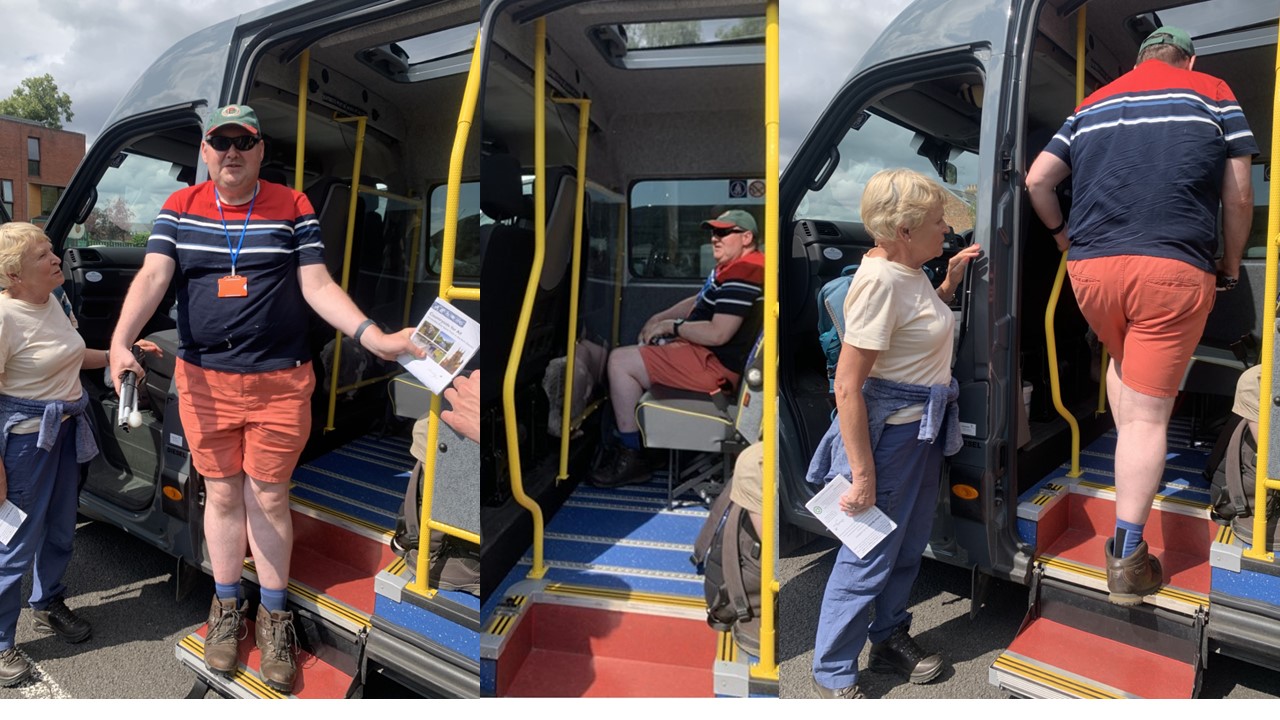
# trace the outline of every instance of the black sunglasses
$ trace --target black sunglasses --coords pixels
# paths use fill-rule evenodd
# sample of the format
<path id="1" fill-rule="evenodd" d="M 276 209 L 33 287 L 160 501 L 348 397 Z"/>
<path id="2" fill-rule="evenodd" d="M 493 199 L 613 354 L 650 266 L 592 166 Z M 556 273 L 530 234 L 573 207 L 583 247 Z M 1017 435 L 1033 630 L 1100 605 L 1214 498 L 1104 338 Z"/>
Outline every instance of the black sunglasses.
<path id="1" fill-rule="evenodd" d="M 718 238 L 723 238 L 733 234 L 744 232 L 746 231 L 744 229 L 737 227 L 731 228 L 712 228 L 712 234 Z"/>
<path id="2" fill-rule="evenodd" d="M 255 136 L 248 135 L 244 135 L 233 137 L 216 135 L 206 138 L 206 143 L 213 149 L 218 152 L 225 152 L 233 146 L 238 150 L 242 152 L 250 150 L 260 142 L 260 138 Z"/>

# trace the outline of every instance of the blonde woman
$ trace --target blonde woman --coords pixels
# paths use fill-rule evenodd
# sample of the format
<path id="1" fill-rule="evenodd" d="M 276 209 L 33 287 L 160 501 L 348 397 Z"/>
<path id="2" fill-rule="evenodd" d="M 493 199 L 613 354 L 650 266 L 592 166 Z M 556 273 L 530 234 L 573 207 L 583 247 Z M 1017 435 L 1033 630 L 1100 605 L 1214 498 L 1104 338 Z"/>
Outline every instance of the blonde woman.
<path id="1" fill-rule="evenodd" d="M 63 577 L 70 560 L 76 517 L 80 464 L 90 461 L 98 452 L 87 414 L 88 397 L 80 382 L 80 370 L 104 368 L 107 364 L 107 350 L 87 349 L 68 311 L 53 293 L 64 281 L 59 259 L 41 228 L 27 223 L 13 222 L 0 225 L 0 346 L 0 457 L 0 505 L 13 504 L 27 516 L 7 544 L 0 543 L 0 686 L 16 685 L 30 676 L 31 665 L 15 646 L 22 576 L 34 565 L 31 603 L 35 632 L 55 635 L 72 644 L 89 638 L 92 627 L 65 605 Z M 149 352 L 160 352 L 152 343 L 139 343 Z"/>
<path id="2" fill-rule="evenodd" d="M 935 290 L 922 269 L 926 262 L 941 255 L 948 226 L 943 217 L 946 191 L 934 181 L 912 170 L 881 170 L 868 181 L 861 202 L 861 219 L 877 246 L 866 254 L 852 281 L 844 305 L 845 329 L 835 377 L 837 415 L 810 464 L 808 480 L 824 485 L 840 474 L 852 483 L 840 501 L 842 511 L 853 516 L 875 505 L 895 522 L 896 528 L 862 559 L 841 545 L 823 598 L 813 659 L 814 689 L 823 698 L 860 698 L 857 661 L 863 645 L 871 638 L 871 667 L 899 672 L 915 683 L 931 682 L 945 669 L 942 657 L 921 650 L 909 633 L 908 599 L 929 535 L 939 486 L 942 457 L 960 449 L 956 384 L 951 375 L 954 317 L 946 302 L 955 294 L 967 264 L 981 252 L 977 246 L 967 247 L 950 260 L 945 281 Z"/>

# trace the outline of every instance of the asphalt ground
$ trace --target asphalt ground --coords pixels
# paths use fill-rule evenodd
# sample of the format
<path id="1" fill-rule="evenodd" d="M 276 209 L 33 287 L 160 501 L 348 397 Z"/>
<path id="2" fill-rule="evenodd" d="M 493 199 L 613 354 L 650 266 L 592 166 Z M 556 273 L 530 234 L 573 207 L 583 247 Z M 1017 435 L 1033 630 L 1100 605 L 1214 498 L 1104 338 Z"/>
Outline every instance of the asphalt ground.
<path id="1" fill-rule="evenodd" d="M 869 646 L 863 650 L 860 660 L 859 684 L 869 699 L 1000 699 L 1008 696 L 988 682 L 988 669 L 1014 638 L 1028 607 L 1028 588 L 1014 583 L 994 580 L 985 604 L 974 619 L 969 619 L 971 571 L 925 558 L 911 596 L 912 632 L 924 649 L 942 653 L 950 665 L 937 680 L 925 685 L 913 685 L 900 676 L 866 670 Z M 780 693 L 781 698 L 816 698 L 811 685 L 812 654 L 821 600 L 836 553 L 836 540 L 821 538 L 780 559 L 777 571 L 781 585 L 779 600 L 779 637 Z M 1201 698 L 1234 698 L 1271 699 L 1280 697 L 1280 673 L 1222 656 L 1212 656 L 1202 678 Z"/>

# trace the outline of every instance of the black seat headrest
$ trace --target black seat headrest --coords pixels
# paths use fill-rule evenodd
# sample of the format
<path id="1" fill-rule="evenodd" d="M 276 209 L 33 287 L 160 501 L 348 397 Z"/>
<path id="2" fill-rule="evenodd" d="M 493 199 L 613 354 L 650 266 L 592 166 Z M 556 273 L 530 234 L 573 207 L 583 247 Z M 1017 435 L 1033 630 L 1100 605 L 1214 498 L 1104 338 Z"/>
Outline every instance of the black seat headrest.
<path id="1" fill-rule="evenodd" d="M 529 219 L 531 209 L 523 193 L 522 171 L 519 161 L 514 155 L 486 155 L 482 158 L 480 206 L 485 215 L 497 221 L 502 221 L 517 218 Z"/>

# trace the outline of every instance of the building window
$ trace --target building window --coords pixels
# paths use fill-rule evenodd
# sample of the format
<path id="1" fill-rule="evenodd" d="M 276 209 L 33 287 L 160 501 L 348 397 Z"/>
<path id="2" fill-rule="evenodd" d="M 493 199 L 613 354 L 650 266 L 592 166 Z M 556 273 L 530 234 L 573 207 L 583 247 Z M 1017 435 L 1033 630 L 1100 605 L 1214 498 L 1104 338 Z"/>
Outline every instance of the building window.
<path id="1" fill-rule="evenodd" d="M 28 137 L 28 175 L 32 177 L 40 177 L 40 143 L 39 138 L 33 137 Z"/>
<path id="2" fill-rule="evenodd" d="M 64 188 L 49 186 L 40 186 L 40 200 L 41 204 L 40 217 L 47 217 L 51 214 L 53 209 L 64 190 Z"/>
<path id="3" fill-rule="evenodd" d="M 14 207 L 14 185 L 12 180 L 5 179 L 0 181 L 0 204 L 3 204 L 5 210 L 8 217 L 12 219 L 14 217 L 13 213 Z"/>

